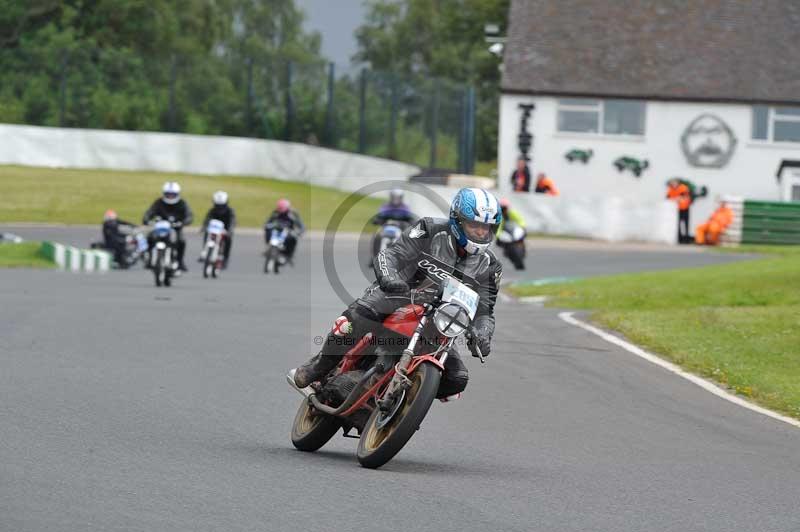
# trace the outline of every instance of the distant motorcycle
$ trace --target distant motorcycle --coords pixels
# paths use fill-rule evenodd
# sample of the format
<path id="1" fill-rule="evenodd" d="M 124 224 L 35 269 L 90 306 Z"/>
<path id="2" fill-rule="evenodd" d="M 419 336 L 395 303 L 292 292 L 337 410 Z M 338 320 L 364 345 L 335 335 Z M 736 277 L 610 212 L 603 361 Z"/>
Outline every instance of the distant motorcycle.
<path id="1" fill-rule="evenodd" d="M 214 219 L 210 220 L 206 229 L 207 237 L 201 253 L 201 258 L 204 264 L 203 269 L 203 278 L 211 277 L 216 278 L 223 267 L 224 257 L 224 246 L 227 245 L 227 233 L 223 222 L 219 220 Z"/>
<path id="2" fill-rule="evenodd" d="M 154 244 L 152 248 L 149 252 L 148 263 L 150 268 L 153 272 L 156 286 L 171 286 L 172 279 L 179 274 L 179 265 L 177 261 L 177 256 L 175 248 L 176 237 L 175 230 L 181 226 L 180 222 L 172 222 L 160 219 L 155 222 L 151 234 L 151 238 Z"/>
<path id="3" fill-rule="evenodd" d="M 373 258 L 377 256 L 380 252 L 389 247 L 399 240 L 403 230 L 408 226 L 408 222 L 390 219 L 385 222 L 375 234 L 373 238 Z"/>
<path id="4" fill-rule="evenodd" d="M 120 234 L 124 235 L 125 241 L 124 252 L 118 265 L 122 269 L 126 269 L 132 267 L 140 260 L 146 262 L 146 254 L 148 247 L 147 239 L 143 230 L 137 227 L 128 225 L 120 224 L 118 227 Z M 104 242 L 100 241 L 91 243 L 90 247 L 93 249 L 101 249 L 108 250 Z"/>
<path id="5" fill-rule="evenodd" d="M 509 220 L 503 224 L 503 229 L 497 238 L 498 245 L 503 249 L 504 254 L 512 263 L 517 270 L 525 270 L 524 260 L 526 253 L 525 242 L 526 232 L 524 228 L 517 224 Z"/>
<path id="6" fill-rule="evenodd" d="M 287 227 L 272 230 L 265 255 L 264 273 L 270 273 L 278 274 L 281 266 L 287 263 L 286 248 L 286 242 L 287 238 L 290 234 L 290 229 Z"/>

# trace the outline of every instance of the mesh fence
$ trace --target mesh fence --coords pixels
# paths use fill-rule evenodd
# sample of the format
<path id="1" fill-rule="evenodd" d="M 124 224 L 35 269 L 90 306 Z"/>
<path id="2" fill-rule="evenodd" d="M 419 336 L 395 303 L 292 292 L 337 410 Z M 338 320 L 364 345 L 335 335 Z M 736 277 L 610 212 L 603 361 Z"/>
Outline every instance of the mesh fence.
<path id="1" fill-rule="evenodd" d="M 477 106 L 474 88 L 440 79 L 402 77 L 386 72 L 338 67 L 325 63 L 297 63 L 278 58 L 270 61 L 256 61 L 220 55 L 197 57 L 172 56 L 148 59 L 123 51 L 111 51 L 90 47 L 77 47 L 66 50 L 0 50 L 0 122 L 65 127 L 178 132 L 198 134 L 244 136 L 301 142 L 398 160 L 426 167 L 472 172 L 476 151 L 476 117 L 490 117 L 485 102 Z"/>

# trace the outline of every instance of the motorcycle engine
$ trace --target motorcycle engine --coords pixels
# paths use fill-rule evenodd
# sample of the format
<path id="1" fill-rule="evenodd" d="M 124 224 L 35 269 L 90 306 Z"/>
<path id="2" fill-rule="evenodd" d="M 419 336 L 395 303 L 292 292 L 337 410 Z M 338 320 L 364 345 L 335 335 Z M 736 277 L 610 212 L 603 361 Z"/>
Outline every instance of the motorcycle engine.
<path id="1" fill-rule="evenodd" d="M 355 370 L 342 374 L 338 375 L 328 381 L 324 389 L 324 393 L 330 405 L 336 407 L 342 404 L 347 397 L 353 390 L 364 374 L 365 370 Z"/>

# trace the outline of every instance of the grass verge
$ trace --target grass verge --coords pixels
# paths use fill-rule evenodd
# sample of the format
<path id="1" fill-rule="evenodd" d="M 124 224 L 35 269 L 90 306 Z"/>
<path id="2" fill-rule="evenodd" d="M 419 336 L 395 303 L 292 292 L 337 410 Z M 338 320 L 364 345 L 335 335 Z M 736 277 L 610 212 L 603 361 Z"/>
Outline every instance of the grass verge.
<path id="1" fill-rule="evenodd" d="M 43 256 L 40 251 L 41 247 L 41 242 L 23 242 L 21 243 L 0 243 L 0 268 L 53 268 L 56 266 Z"/>
<path id="2" fill-rule="evenodd" d="M 350 193 L 299 183 L 252 177 L 210 176 L 148 172 L 58 169 L 11 166 L 0 166 L 0 222 L 29 222 L 79 224 L 100 224 L 105 210 L 110 208 L 116 210 L 121 218 L 133 222 L 138 222 L 153 200 L 160 196 L 161 187 L 165 181 L 174 180 L 181 184 L 183 195 L 195 212 L 195 226 L 210 207 L 213 192 L 222 188 L 229 193 L 230 205 L 236 209 L 239 226 L 260 227 L 279 199 L 286 196 L 300 213 L 308 227 L 312 229 L 324 229 L 333 213 Z M 373 198 L 362 198 L 343 220 L 340 229 L 351 231 L 361 230 L 367 221 L 376 211 L 381 202 Z"/>
<path id="3" fill-rule="evenodd" d="M 632 341 L 696 373 L 728 387 L 737 393 L 775 410 L 800 418 L 800 275 L 800 249 L 788 247 L 760 247 L 745 251 L 769 253 L 767 257 L 745 262 L 691 269 L 600 277 L 553 285 L 511 287 L 512 292 L 520 296 L 550 296 L 548 305 L 591 310 L 591 318 L 606 327 L 620 332 Z"/>

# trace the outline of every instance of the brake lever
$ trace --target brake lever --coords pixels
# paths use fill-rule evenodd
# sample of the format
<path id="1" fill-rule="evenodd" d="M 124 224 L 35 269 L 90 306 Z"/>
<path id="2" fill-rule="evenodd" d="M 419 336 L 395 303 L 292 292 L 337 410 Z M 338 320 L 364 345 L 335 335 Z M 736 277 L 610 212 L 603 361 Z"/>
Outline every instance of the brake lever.
<path id="1" fill-rule="evenodd" d="M 469 347 L 473 355 L 480 359 L 481 364 L 485 363 L 484 357 L 477 342 L 476 336 L 472 329 L 469 329 L 468 334 Z"/>

